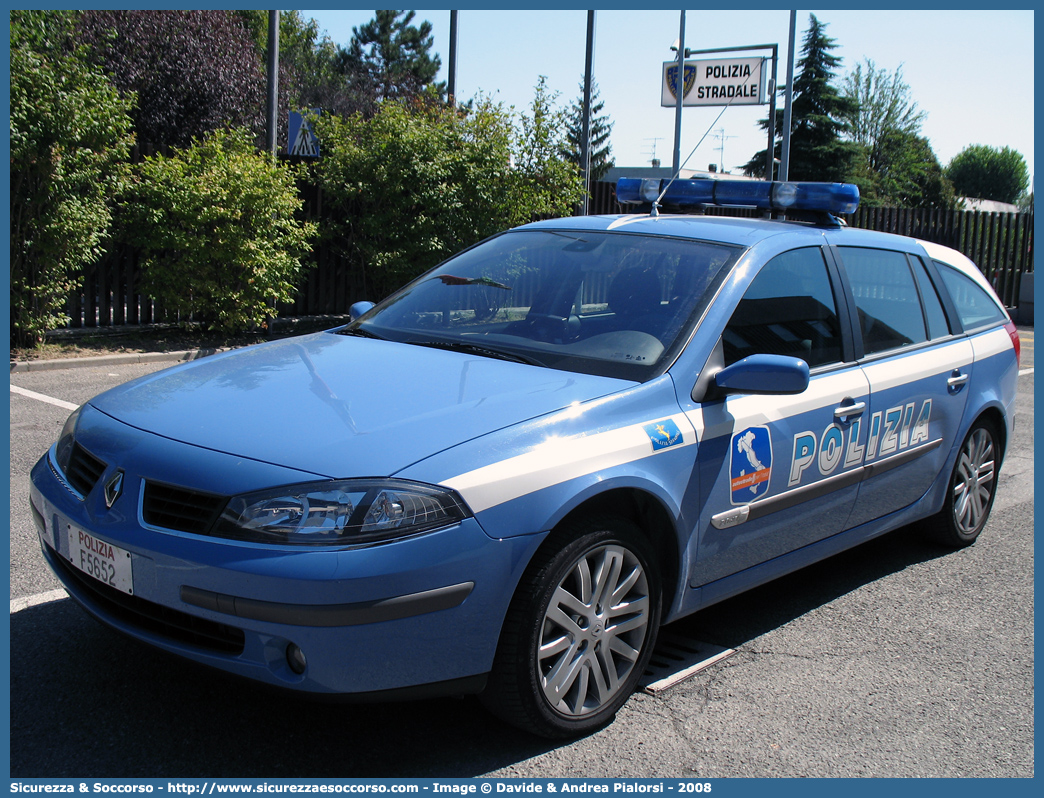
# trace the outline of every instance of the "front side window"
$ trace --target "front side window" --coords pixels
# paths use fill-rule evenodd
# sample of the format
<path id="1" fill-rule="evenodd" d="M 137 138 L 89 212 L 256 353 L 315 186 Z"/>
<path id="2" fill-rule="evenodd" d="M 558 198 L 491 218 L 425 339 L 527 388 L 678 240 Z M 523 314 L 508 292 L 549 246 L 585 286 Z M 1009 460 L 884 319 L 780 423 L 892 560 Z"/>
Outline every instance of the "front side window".
<path id="1" fill-rule="evenodd" d="M 895 251 L 841 246 L 840 251 L 857 306 L 865 353 L 867 355 L 921 343 L 928 339 L 926 322 L 914 276 L 906 254 Z"/>
<path id="2" fill-rule="evenodd" d="M 797 357 L 806 361 L 810 368 L 841 361 L 841 336 L 835 301 L 825 260 L 819 247 L 809 247 L 795 250 L 778 255 L 763 267 L 745 293 L 723 334 L 723 347 L 726 366 L 753 354 L 775 354 Z"/>
<path id="3" fill-rule="evenodd" d="M 731 245 L 632 234 L 565 230 L 507 232 L 456 256 L 402 289 L 342 331 L 346 334 L 368 334 L 405 343 L 455 349 L 562 369 L 639 380 L 648 379 L 684 345 L 688 332 L 743 249 Z"/>

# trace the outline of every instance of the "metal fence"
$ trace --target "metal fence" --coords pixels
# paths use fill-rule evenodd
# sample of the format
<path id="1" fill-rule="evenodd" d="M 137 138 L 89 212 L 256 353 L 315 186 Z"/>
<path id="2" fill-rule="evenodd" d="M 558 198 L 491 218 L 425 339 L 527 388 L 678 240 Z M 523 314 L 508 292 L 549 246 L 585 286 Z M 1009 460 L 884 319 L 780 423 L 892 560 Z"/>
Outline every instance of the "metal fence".
<path id="1" fill-rule="evenodd" d="M 1033 271 L 1033 214 L 991 213 L 934 209 L 930 210 L 860 207 L 848 222 L 854 227 L 893 233 L 945 245 L 961 252 L 971 259 L 987 277 L 1006 306 L 1015 307 L 1018 303 L 1022 274 Z"/>
<path id="2" fill-rule="evenodd" d="M 964 253 L 980 267 L 1008 307 L 1017 307 L 1022 275 L 1033 271 L 1033 214 L 1015 214 L 861 207 L 848 221 L 851 226 L 911 236 L 949 246 Z M 87 269 L 82 290 L 69 298 L 70 327 L 107 327 L 177 321 L 166 314 L 161 306 L 141 293 L 141 275 L 138 254 L 129 247 L 114 247 L 105 258 Z M 362 299 L 380 299 L 365 295 L 366 278 L 338 255 L 336 245 L 323 241 L 315 247 L 294 303 L 278 308 L 279 316 L 345 315 L 352 303 Z M 596 214 L 629 212 L 615 201 L 614 183 L 597 183 L 593 187 L 589 213 Z M 323 219 L 322 195 L 314 188 L 304 186 L 305 213 L 312 218 Z M 706 212 L 717 215 L 755 216 L 758 212 L 747 209 L 711 209 Z"/>
<path id="3" fill-rule="evenodd" d="M 934 209 L 906 209 L 861 206 L 846 221 L 853 227 L 897 234 L 945 245 L 961 252 L 975 262 L 987 277 L 1007 307 L 1015 307 L 1018 303 L 1021 275 L 1033 271 L 1033 213 L 995 213 Z M 627 213 L 628 209 L 616 202 L 613 183 L 597 183 L 592 192 L 591 213 Z M 727 216 L 757 216 L 759 212 L 748 209 L 708 208 L 706 213 Z"/>

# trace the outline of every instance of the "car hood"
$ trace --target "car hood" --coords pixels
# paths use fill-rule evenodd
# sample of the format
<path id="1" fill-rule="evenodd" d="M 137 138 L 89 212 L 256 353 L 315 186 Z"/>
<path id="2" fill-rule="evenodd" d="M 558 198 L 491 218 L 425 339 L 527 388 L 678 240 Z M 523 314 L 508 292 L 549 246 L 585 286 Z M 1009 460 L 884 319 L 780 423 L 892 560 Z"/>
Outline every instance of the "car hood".
<path id="1" fill-rule="evenodd" d="M 625 381 L 555 370 L 431 348 L 323 333 L 259 345 L 207 358 L 141 378 L 98 396 L 89 403 L 104 413 L 133 427 L 192 445 L 329 477 L 389 476 L 414 463 L 457 444 L 570 405 L 603 396 L 634 384 Z"/>

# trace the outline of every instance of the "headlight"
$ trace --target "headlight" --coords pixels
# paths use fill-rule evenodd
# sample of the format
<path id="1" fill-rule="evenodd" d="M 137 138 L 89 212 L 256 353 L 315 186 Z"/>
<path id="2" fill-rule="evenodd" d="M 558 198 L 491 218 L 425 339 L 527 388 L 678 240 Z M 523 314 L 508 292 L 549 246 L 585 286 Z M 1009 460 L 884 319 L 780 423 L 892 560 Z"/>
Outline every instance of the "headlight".
<path id="1" fill-rule="evenodd" d="M 73 411 L 66 421 L 60 434 L 55 449 L 55 459 L 60 470 L 63 474 L 67 474 L 70 460 L 74 445 L 74 432 L 82 407 Z"/>
<path id="2" fill-rule="evenodd" d="M 210 533 L 216 536 L 256 542 L 289 545 L 320 546 L 353 545 L 403 537 L 457 523 L 470 515 L 466 505 L 455 493 L 429 485 L 398 480 L 347 480 L 303 484 L 232 497 Z"/>

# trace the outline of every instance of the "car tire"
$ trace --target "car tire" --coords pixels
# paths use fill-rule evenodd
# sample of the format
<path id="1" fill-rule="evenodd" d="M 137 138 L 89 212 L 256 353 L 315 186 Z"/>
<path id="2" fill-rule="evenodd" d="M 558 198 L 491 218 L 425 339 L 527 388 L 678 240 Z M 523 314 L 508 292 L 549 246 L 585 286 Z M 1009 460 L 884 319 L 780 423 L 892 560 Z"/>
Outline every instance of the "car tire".
<path id="1" fill-rule="evenodd" d="M 496 716 L 515 726 L 546 738 L 576 737 L 608 724 L 632 693 L 649 660 L 660 623 L 661 584 L 654 556 L 645 535 L 634 525 L 620 518 L 600 517 L 569 525 L 554 531 L 535 556 L 522 579 L 508 611 L 483 701 Z"/>
<path id="2" fill-rule="evenodd" d="M 962 443 L 948 484 L 946 497 L 942 510 L 929 520 L 928 529 L 929 537 L 938 543 L 957 548 L 965 547 L 974 543 L 987 522 L 995 497 L 1001 459 L 1000 439 L 993 422 L 981 418 L 973 426 Z"/>

